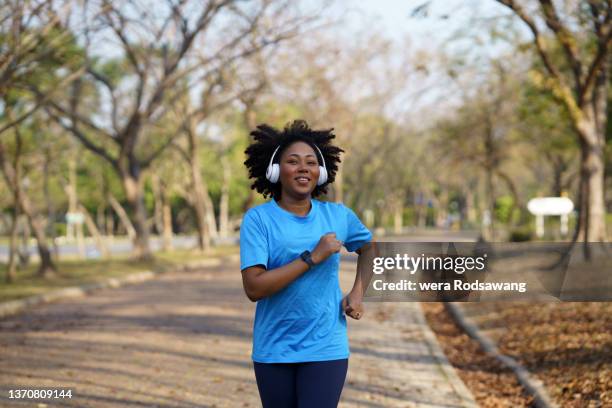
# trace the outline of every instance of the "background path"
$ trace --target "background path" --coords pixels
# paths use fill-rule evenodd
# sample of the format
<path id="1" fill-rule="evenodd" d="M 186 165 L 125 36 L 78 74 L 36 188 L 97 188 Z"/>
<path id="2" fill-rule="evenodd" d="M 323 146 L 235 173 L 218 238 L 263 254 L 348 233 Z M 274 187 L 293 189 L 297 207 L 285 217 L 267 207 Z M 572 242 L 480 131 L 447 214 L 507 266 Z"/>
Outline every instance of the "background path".
<path id="1" fill-rule="evenodd" d="M 250 357 L 252 324 L 254 305 L 243 295 L 238 262 L 193 272 L 167 273 L 147 282 L 114 289 L 102 290 L 90 296 L 41 306 L 16 316 L 0 320 L 0 406 L 66 407 L 256 407 L 260 405 Z M 349 333 L 352 354 L 349 365 L 349 372 L 340 407 L 457 407 L 474 405 L 471 396 L 441 353 L 433 335 L 425 323 L 418 303 L 368 304 L 364 320 L 350 322 Z M 8 388 L 71 388 L 73 399 L 38 401 L 43 404 L 8 399 Z M 341 281 L 343 289 L 349 288 L 354 276 L 354 263 L 343 262 Z"/>

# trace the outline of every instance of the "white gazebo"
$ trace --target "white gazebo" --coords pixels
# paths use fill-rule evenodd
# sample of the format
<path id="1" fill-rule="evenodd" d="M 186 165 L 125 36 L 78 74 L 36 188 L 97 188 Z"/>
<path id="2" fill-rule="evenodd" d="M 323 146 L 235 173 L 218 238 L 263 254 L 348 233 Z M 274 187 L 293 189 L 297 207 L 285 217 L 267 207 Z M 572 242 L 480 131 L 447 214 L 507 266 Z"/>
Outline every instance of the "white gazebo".
<path id="1" fill-rule="evenodd" d="M 544 216 L 561 216 L 561 224 L 560 231 L 563 236 L 567 235 L 568 231 L 568 215 L 574 210 L 574 204 L 568 197 L 542 197 L 531 199 L 527 204 L 527 208 L 532 214 L 536 216 L 536 235 L 541 238 L 544 234 Z"/>

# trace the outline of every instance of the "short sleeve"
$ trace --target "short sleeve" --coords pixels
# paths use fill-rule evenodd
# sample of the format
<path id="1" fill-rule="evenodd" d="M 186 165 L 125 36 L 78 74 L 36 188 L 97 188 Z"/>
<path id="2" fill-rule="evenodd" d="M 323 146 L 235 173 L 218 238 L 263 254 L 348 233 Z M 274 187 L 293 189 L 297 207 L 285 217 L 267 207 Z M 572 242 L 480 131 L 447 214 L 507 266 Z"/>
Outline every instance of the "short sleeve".
<path id="1" fill-rule="evenodd" d="M 240 230 L 240 252 L 241 270 L 257 265 L 263 265 L 267 267 L 268 261 L 268 249 L 267 236 L 259 215 L 254 211 L 250 210 L 244 215 Z"/>
<path id="2" fill-rule="evenodd" d="M 343 206 L 346 210 L 347 222 L 347 237 L 344 245 L 349 252 L 353 252 L 360 248 L 365 244 L 371 241 L 372 237 L 371 233 L 363 224 L 354 212 L 350 208 Z"/>

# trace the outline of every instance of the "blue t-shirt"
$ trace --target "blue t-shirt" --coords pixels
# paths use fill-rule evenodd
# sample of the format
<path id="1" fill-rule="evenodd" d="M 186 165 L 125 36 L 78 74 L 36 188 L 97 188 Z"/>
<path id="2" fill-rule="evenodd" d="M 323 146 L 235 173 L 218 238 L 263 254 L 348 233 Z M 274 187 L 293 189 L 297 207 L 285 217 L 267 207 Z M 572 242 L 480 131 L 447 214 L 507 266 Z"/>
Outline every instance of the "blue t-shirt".
<path id="1" fill-rule="evenodd" d="M 257 302 L 254 325 L 252 358 L 255 362 L 270 363 L 284 363 L 331 360 L 348 358 L 349 351 L 345 317 L 341 307 L 342 294 L 338 277 L 340 254 L 336 253 L 303 274 L 283 289 Z M 341 204 L 314 200 L 310 212 L 305 216 L 298 216 L 283 209 L 273 200 L 252 208 L 245 213 L 240 230 L 240 246 L 241 270 L 259 264 L 271 270 L 294 261 L 305 250 L 313 250 L 323 235 L 335 231 L 337 239 L 343 242 L 348 251 L 353 252 L 371 240 L 372 234 L 361 222 L 352 210 Z"/>

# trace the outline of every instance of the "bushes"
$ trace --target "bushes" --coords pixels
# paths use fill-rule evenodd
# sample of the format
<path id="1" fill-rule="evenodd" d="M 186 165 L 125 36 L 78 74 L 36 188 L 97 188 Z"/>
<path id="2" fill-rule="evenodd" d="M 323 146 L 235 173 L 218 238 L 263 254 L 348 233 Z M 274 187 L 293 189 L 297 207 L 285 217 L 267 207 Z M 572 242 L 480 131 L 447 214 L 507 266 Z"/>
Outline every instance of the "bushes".
<path id="1" fill-rule="evenodd" d="M 522 242 L 529 241 L 533 239 L 533 233 L 532 229 L 526 226 L 518 227 L 511 230 L 509 236 L 509 242 Z"/>

